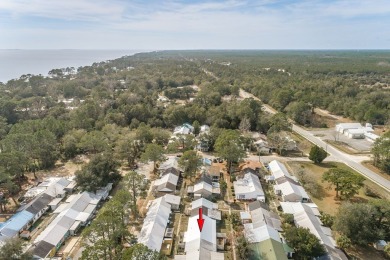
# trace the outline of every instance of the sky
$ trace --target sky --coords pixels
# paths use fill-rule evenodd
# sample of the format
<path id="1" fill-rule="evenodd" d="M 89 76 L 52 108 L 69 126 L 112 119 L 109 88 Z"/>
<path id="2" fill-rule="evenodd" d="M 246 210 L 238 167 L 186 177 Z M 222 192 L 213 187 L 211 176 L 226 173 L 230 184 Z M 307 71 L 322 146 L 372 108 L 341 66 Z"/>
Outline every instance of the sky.
<path id="1" fill-rule="evenodd" d="M 193 49 L 390 49 L 390 0 L 237 0 L 221 1 L 191 0 L 187 1 L 129 0 L 0 0 L 0 49 L 131 49 L 136 50 Z"/>

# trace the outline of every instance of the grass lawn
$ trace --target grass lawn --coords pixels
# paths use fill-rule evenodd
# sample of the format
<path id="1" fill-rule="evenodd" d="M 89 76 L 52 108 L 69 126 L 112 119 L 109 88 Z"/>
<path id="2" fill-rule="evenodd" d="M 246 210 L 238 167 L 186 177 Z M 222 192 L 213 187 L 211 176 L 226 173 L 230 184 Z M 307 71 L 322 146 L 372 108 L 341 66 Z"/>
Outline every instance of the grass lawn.
<path id="1" fill-rule="evenodd" d="M 318 206 L 320 210 L 331 215 L 335 215 L 342 201 L 335 200 L 336 191 L 335 193 L 333 186 L 332 189 L 328 189 L 328 183 L 322 183 L 322 174 L 328 170 L 335 167 L 338 168 L 352 170 L 347 166 L 345 164 L 333 162 L 323 163 L 320 165 L 316 165 L 310 162 L 297 162 L 288 162 L 287 164 L 295 175 L 300 170 L 304 171 L 305 176 L 312 179 L 317 182 L 320 186 L 321 191 L 317 192 L 322 196 L 316 198 L 311 196 L 313 202 Z M 366 179 L 363 183 L 376 192 L 384 198 L 390 199 L 390 194 L 380 187 L 374 183 Z M 364 188 L 360 188 L 358 196 L 357 194 L 353 199 L 355 201 L 366 201 L 372 198 L 367 196 L 364 193 Z"/>
<path id="2" fill-rule="evenodd" d="M 359 247 L 355 246 L 355 247 L 350 248 L 347 250 L 346 251 L 351 258 L 352 259 L 367 260 L 365 259 L 379 260 L 383 260 L 387 259 L 384 255 L 384 253 L 375 249 L 376 248 L 370 247 Z"/>
<path id="3" fill-rule="evenodd" d="M 373 171 L 379 175 L 383 176 L 381 177 L 388 179 L 386 180 L 390 180 L 390 175 L 385 173 L 385 172 L 381 170 L 373 165 L 373 161 L 364 161 L 362 164 L 369 169 Z"/>
<path id="4" fill-rule="evenodd" d="M 291 134 L 291 138 L 297 142 L 298 149 L 304 154 L 308 155 L 313 144 L 311 143 L 307 140 L 299 135 L 293 132 Z"/>

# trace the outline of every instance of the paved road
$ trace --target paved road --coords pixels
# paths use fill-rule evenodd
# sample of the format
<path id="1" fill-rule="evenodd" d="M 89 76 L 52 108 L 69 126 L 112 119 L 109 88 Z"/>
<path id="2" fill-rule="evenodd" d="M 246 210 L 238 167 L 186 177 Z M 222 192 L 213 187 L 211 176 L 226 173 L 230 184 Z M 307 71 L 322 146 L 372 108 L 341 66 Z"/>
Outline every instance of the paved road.
<path id="1" fill-rule="evenodd" d="M 311 133 L 296 125 L 293 125 L 292 130 L 297 133 L 311 142 L 324 149 L 330 154 L 334 157 L 338 159 L 345 164 L 363 175 L 367 178 L 374 182 L 385 189 L 390 192 L 390 181 L 384 178 L 367 168 L 361 164 L 359 156 L 350 155 L 340 151 L 334 147 L 328 144 L 319 138 L 312 135 Z"/>
<path id="2" fill-rule="evenodd" d="M 331 145 L 328 144 L 308 131 L 294 124 L 292 126 L 292 130 L 314 144 L 324 149 L 336 160 L 344 163 L 351 168 L 355 170 L 364 176 L 377 184 L 389 192 L 390 192 L 390 181 L 382 177 L 376 173 L 367 168 L 361 164 L 362 158 L 356 155 L 350 155 L 340 151 Z M 240 96 L 244 98 L 253 98 L 257 100 L 262 101 L 250 93 L 240 89 Z M 277 113 L 277 111 L 268 105 L 264 104 L 264 111 L 273 114 Z"/>

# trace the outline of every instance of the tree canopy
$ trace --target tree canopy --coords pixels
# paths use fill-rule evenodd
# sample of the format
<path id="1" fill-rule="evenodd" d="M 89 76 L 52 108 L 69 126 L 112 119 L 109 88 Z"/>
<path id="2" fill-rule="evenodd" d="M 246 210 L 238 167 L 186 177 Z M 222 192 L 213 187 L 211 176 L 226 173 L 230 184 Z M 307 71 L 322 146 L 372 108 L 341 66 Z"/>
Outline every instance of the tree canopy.
<path id="1" fill-rule="evenodd" d="M 321 179 L 330 183 L 330 185 L 335 187 L 336 195 L 338 198 L 340 194 L 342 199 L 348 199 L 352 197 L 357 194 L 359 189 L 364 186 L 364 182 L 365 178 L 348 170 L 337 168 L 333 168 L 324 173 Z"/>
<path id="2" fill-rule="evenodd" d="M 231 167 L 232 162 L 238 162 L 246 156 L 245 150 L 243 146 L 242 140 L 238 132 L 233 130 L 224 130 L 219 136 L 216 141 L 214 148 L 217 154 L 224 159 L 226 159 L 228 164 L 228 171 L 230 174 Z"/>
<path id="3" fill-rule="evenodd" d="M 318 238 L 314 235 L 308 229 L 300 227 L 289 227 L 285 232 L 285 237 L 288 244 L 290 246 L 294 249 L 296 255 L 296 259 L 310 259 L 314 257 L 318 257 L 324 255 L 326 251 L 324 247 L 320 242 Z"/>
<path id="4" fill-rule="evenodd" d="M 316 164 L 318 164 L 322 162 L 327 156 L 327 152 L 323 149 L 316 145 L 312 147 L 309 154 L 309 159 L 313 161 Z"/>

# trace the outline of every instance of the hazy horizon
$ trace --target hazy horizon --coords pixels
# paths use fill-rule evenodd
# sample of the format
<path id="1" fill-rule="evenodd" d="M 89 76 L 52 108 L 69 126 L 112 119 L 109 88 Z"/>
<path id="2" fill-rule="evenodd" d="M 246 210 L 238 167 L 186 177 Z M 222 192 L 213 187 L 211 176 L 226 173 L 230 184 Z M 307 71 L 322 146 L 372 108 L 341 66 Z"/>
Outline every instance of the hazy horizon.
<path id="1" fill-rule="evenodd" d="M 373 1 L 369 0 L 249 0 L 238 1 L 234 0 L 179 0 L 163 1 L 85 0 L 54 1 L 36 0 L 2 0 L 0 4 L 0 31 L 2 38 L 0 49 L 144 49 L 163 50 L 256 49 L 304 49 L 325 50 L 342 49 L 388 49 L 390 45 L 390 36 L 385 29 L 390 22 L 390 1 L 384 0 Z"/>

